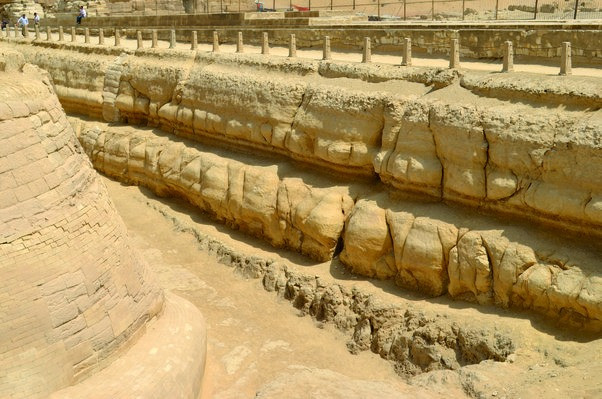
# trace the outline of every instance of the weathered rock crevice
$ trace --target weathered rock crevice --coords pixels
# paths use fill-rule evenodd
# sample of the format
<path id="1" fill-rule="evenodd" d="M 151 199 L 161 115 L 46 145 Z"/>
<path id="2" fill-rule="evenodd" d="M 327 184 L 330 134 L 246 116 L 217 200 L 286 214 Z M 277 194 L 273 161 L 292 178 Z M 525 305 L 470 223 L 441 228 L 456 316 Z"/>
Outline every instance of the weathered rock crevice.
<path id="1" fill-rule="evenodd" d="M 457 370 L 462 366 L 479 363 L 484 360 L 504 361 L 516 348 L 515 342 L 502 330 L 489 326 L 480 328 L 463 326 L 449 318 L 416 310 L 410 306 L 394 305 L 382 302 L 372 295 L 355 288 L 348 288 L 337 283 L 296 271 L 280 262 L 256 256 L 249 256 L 231 248 L 178 218 L 164 205 L 149 201 L 145 204 L 155 209 L 172 222 L 177 230 L 191 234 L 197 239 L 200 249 L 207 251 L 223 264 L 234 268 L 234 272 L 251 279 L 260 279 L 263 289 L 289 301 L 303 315 L 308 315 L 319 322 L 331 324 L 348 336 L 347 346 L 351 352 L 369 350 L 392 362 L 399 375 L 408 376 L 435 370 Z"/>

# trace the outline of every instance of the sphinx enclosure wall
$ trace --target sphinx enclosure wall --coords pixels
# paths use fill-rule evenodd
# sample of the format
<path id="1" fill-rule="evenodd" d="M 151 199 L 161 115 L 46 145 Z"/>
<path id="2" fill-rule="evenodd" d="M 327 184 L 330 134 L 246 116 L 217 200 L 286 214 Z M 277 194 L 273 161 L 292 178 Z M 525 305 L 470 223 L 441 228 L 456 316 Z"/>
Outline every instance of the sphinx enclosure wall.
<path id="1" fill-rule="evenodd" d="M 48 43 L 36 45 L 15 45 L 28 61 L 48 71 L 65 110 L 97 119 L 73 121 L 81 143 L 98 170 L 126 181 L 148 186 L 159 194 L 180 196 L 227 224 L 266 239 L 275 246 L 287 247 L 325 262 L 341 251 L 339 259 L 357 274 L 395 279 L 400 285 L 435 296 L 444 294 L 471 301 L 529 308 L 598 329 L 602 318 L 602 284 L 597 245 L 575 249 L 570 239 L 558 238 L 573 230 L 599 239 L 602 223 L 601 80 L 470 73 L 443 70 L 348 64 L 227 54 L 220 55 L 170 50 L 117 50 L 90 46 Z M 530 220 L 551 227 L 554 238 L 519 221 Z M 158 127 L 162 130 L 117 127 L 109 122 L 124 122 Z M 309 173 L 293 160 L 320 169 Z M 512 214 L 518 222 L 500 220 L 496 216 Z"/>

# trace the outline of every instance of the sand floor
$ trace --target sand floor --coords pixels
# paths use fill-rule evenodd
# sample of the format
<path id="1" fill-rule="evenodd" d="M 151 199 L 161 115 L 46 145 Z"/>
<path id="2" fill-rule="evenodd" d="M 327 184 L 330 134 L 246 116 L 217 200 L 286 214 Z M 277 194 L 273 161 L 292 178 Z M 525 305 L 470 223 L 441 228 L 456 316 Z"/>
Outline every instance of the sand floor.
<path id="1" fill-rule="evenodd" d="M 136 245 L 143 253 L 162 285 L 193 302 L 203 312 L 208 324 L 208 358 L 202 398 L 252 398 L 260 388 L 278 376 L 306 368 L 329 369 L 354 379 L 382 381 L 398 390 L 400 398 L 430 397 L 581 398 L 602 398 L 602 338 L 571 333 L 548 324 L 538 316 L 455 302 L 442 298 L 424 300 L 387 283 L 359 279 L 351 275 L 336 261 L 317 264 L 291 252 L 273 249 L 258 239 L 251 238 L 213 222 L 188 205 L 176 200 L 158 198 L 142 188 L 124 185 L 103 177 L 118 211 L 122 216 Z M 288 302 L 264 291 L 259 280 L 245 279 L 198 248 L 198 242 L 191 234 L 175 231 L 173 223 L 156 210 L 167 209 L 171 217 L 193 224 L 201 231 L 240 251 L 262 257 L 279 260 L 310 274 L 351 286 L 356 286 L 392 303 L 407 302 L 420 309 L 442 312 L 454 319 L 502 327 L 513 335 L 518 346 L 511 362 L 502 363 L 490 361 L 464 367 L 457 372 L 433 372 L 409 379 L 396 375 L 389 362 L 368 351 L 352 356 L 346 348 L 347 337 L 329 325 L 322 325 L 307 317 L 299 317 L 298 311 Z"/>
<path id="2" fill-rule="evenodd" d="M 386 381 L 397 387 L 401 393 L 414 391 L 403 384 L 389 363 L 369 351 L 354 356 L 347 351 L 342 334 L 331 328 L 317 328 L 311 318 L 299 316 L 287 301 L 279 301 L 274 295 L 263 290 L 258 280 L 249 280 L 235 274 L 229 269 L 198 249 L 196 241 L 191 235 L 173 231 L 173 226 L 156 211 L 144 204 L 145 198 L 137 187 L 126 187 L 107 179 L 112 198 L 129 229 L 135 244 L 142 252 L 164 288 L 169 289 L 189 300 L 200 308 L 208 322 L 208 359 L 202 398 L 252 398 L 260 386 L 276 377 L 279 373 L 304 367 L 334 370 L 352 378 Z"/>

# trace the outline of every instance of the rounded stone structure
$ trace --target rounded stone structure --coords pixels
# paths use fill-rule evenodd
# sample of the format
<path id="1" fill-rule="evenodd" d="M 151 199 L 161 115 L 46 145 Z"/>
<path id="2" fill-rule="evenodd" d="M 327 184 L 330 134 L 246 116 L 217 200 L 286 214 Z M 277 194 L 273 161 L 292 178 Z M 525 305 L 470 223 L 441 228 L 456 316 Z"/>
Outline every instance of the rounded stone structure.
<path id="1" fill-rule="evenodd" d="M 67 392 L 56 394 L 67 387 L 74 397 L 194 397 L 198 396 L 203 373 L 206 347 L 204 322 L 199 311 L 185 301 L 163 291 L 156 283 L 144 261 L 130 245 L 126 229 L 78 142 L 49 81 L 40 69 L 12 59 L 13 53 L 0 55 L 0 122 L 0 397 L 20 398 L 57 396 L 68 397 Z M 110 376 L 112 368 L 117 388 L 112 391 L 93 385 L 104 381 L 88 377 L 94 374 Z M 155 383 L 134 387 L 134 379 L 151 376 Z M 121 373 L 115 367 L 134 371 L 119 381 Z M 187 355 L 178 359 L 168 358 L 181 353 Z M 134 355 L 136 368 L 127 362 Z"/>

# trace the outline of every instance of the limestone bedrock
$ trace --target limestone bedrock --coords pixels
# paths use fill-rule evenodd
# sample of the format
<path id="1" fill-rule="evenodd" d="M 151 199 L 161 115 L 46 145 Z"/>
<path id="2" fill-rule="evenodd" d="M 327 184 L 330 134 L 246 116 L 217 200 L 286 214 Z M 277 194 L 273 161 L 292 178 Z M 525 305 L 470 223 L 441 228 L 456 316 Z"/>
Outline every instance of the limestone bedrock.
<path id="1" fill-rule="evenodd" d="M 369 183 L 344 183 L 331 177 L 318 180 L 299 171 L 285 160 L 276 161 L 247 156 L 162 134 L 156 130 L 111 125 L 72 118 L 72 122 L 83 147 L 97 169 L 122 181 L 143 185 L 161 195 L 183 198 L 228 225 L 268 240 L 273 246 L 289 248 L 322 261 L 332 258 L 342 238 L 340 260 L 358 274 L 378 278 L 394 278 L 399 285 L 434 296 L 448 294 L 452 297 L 485 304 L 494 303 L 503 307 L 513 306 L 533 309 L 576 325 L 600 329 L 602 288 L 598 269 L 600 248 L 575 245 L 571 240 L 558 240 L 527 226 L 495 221 L 438 203 L 390 196 Z"/>
<path id="2" fill-rule="evenodd" d="M 560 227 L 600 235 L 602 222 L 602 154 L 601 148 L 602 122 L 602 80 L 597 78 L 559 77 L 518 74 L 511 79 L 503 75 L 378 65 L 368 66 L 241 54 L 217 54 L 159 49 L 125 50 L 103 47 L 51 43 L 55 48 L 9 43 L 2 43 L 19 49 L 26 59 L 48 71 L 54 81 L 59 98 L 67 111 L 103 118 L 110 122 L 148 123 L 178 134 L 196 138 L 214 138 L 229 144 L 279 153 L 333 170 L 376 176 L 390 186 L 546 222 Z"/>
<path id="3" fill-rule="evenodd" d="M 600 329 L 602 288 L 598 247 L 572 251 L 573 241 L 561 239 L 570 230 L 599 239 L 602 225 L 602 122 L 602 80 L 593 78 L 492 74 L 434 69 L 324 62 L 247 54 L 220 54 L 158 49 L 129 50 L 66 44 L 36 45 L 2 42 L 22 53 L 25 59 L 47 69 L 54 80 L 60 100 L 68 111 L 110 121 L 158 126 L 165 133 L 122 129 L 101 123 L 82 123 L 77 134 L 96 168 L 108 174 L 152 188 L 160 194 L 181 196 L 230 225 L 264 237 L 274 245 L 289 247 L 323 261 L 342 249 L 340 260 L 360 275 L 395 279 L 400 285 L 432 295 L 446 294 L 475 302 L 531 308 L 565 320 Z M 168 136 L 172 133 L 196 141 L 208 141 L 243 151 L 282 156 L 320 167 L 323 173 L 379 179 L 373 186 L 379 190 L 420 193 L 420 200 L 463 204 L 492 216 L 511 214 L 554 227 L 558 240 L 535 238 L 537 229 L 522 226 L 515 233 L 509 225 L 492 220 L 486 223 L 469 223 L 465 217 L 450 217 L 435 204 L 423 208 L 401 200 L 368 195 L 369 190 L 349 191 L 295 181 L 266 162 L 259 166 L 217 155 L 213 149 L 200 149 L 192 143 Z M 350 184 L 333 178 L 332 186 Z"/>
<path id="4" fill-rule="evenodd" d="M 135 359 L 139 370 L 155 375 L 158 382 L 185 397 L 192 398 L 198 396 L 205 357 L 205 326 L 197 309 L 176 298 L 166 301 L 163 290 L 157 285 L 144 260 L 130 244 L 126 229 L 108 197 L 106 189 L 83 152 L 59 102 L 47 73 L 32 65 L 26 64 L 19 53 L 2 50 L 0 54 L 0 224 L 0 365 L 0 397 L 23 398 L 42 398 L 71 385 L 77 397 L 82 397 L 81 384 L 89 384 L 87 378 L 102 370 L 115 370 L 116 360 L 143 341 L 149 322 L 154 321 L 154 331 L 188 323 L 190 341 L 173 344 L 177 348 L 182 347 L 191 356 L 167 373 L 158 373 L 171 361 L 165 352 L 148 362 L 141 355 Z M 151 398 L 156 387 L 149 385 L 141 391 L 132 389 L 132 381 L 121 380 L 119 393 L 127 398 L 135 391 Z M 155 344 L 159 347 L 168 336 L 164 331 L 155 332 Z M 99 384 L 93 386 L 95 392 L 104 390 Z M 172 325 L 161 323 L 162 319 L 174 321 Z M 170 379 L 175 376 L 181 381 L 174 384 Z M 189 324 L 188 317 L 199 321 Z"/>

